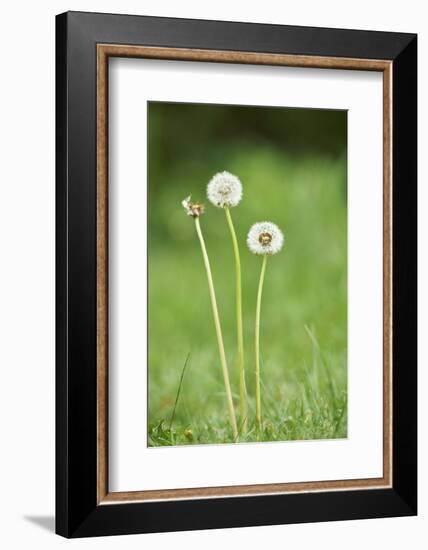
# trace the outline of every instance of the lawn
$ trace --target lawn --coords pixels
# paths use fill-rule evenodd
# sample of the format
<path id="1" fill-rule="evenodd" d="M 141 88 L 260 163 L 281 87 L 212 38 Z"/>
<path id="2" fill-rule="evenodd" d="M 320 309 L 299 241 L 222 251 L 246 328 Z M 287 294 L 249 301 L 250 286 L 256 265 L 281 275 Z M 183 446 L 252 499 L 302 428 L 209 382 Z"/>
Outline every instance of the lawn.
<path id="1" fill-rule="evenodd" d="M 343 438 L 347 436 L 347 264 L 346 149 L 339 153 L 302 149 L 292 152 L 268 144 L 236 141 L 202 154 L 198 147 L 171 163 L 158 163 L 153 153 L 151 158 L 149 196 L 149 260 L 148 445 L 154 446 L 232 442 L 221 369 L 203 261 L 192 218 L 186 216 L 180 202 L 191 193 L 193 199 L 206 201 L 206 183 L 215 172 L 227 170 L 240 177 L 244 190 L 243 200 L 232 212 L 241 252 L 246 370 L 248 397 L 248 429 L 240 434 L 239 441 L 274 441 Z M 237 414 L 239 394 L 236 337 L 233 250 L 223 211 L 207 203 L 201 221 L 212 268 Z M 285 241 L 282 251 L 268 260 L 261 314 L 261 365 L 263 430 L 258 438 L 254 426 L 254 322 L 257 287 L 262 258 L 250 254 L 245 242 L 248 229 L 256 221 L 271 220 L 283 229 Z M 154 136 L 155 144 L 162 147 L 162 138 Z"/>

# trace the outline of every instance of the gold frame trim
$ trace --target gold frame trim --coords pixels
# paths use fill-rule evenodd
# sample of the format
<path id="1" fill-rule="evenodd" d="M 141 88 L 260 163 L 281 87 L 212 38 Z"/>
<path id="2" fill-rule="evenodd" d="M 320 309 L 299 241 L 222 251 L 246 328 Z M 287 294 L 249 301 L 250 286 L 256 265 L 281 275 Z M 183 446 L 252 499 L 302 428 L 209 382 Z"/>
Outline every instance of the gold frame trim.
<path id="1" fill-rule="evenodd" d="M 115 503 L 231 497 L 285 493 L 385 488 L 392 487 L 392 274 L 392 73 L 393 65 L 392 61 L 345 58 L 194 49 L 98 44 L 97 49 L 97 505 L 105 505 Z M 109 57 L 125 57 L 174 60 L 287 66 L 352 70 L 377 71 L 383 73 L 383 285 L 383 478 L 289 483 L 261 484 L 252 485 L 121 492 L 109 492 L 108 487 L 108 61 Z"/>

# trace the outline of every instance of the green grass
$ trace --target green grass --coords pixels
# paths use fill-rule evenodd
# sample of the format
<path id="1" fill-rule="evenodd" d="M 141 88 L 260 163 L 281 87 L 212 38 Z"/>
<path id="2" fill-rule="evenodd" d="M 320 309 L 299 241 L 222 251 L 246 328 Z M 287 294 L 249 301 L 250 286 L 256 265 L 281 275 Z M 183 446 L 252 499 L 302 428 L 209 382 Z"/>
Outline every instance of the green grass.
<path id="1" fill-rule="evenodd" d="M 253 421 L 245 434 L 240 433 L 239 442 L 266 441 L 282 441 L 344 438 L 347 434 L 347 397 L 345 385 L 335 377 L 334 370 L 326 364 L 314 345 L 314 357 L 311 366 L 285 390 L 270 388 L 263 384 L 262 390 L 264 418 L 261 437 L 257 436 L 255 425 Z M 230 443 L 233 439 L 228 420 L 224 414 L 213 413 L 208 417 L 202 414 L 202 418 L 190 417 L 177 420 L 173 409 L 170 419 L 161 419 L 149 425 L 149 446 L 161 446 L 191 444 Z M 252 397 L 249 404 L 250 419 L 255 416 L 255 403 Z M 290 396 L 283 395 L 281 391 L 288 391 Z"/>
<path id="2" fill-rule="evenodd" d="M 192 219 L 185 216 L 180 201 L 191 192 L 194 199 L 205 199 L 205 185 L 215 172 L 226 169 L 240 176 L 244 187 L 243 201 L 232 213 L 241 251 L 243 286 L 244 329 L 249 416 L 248 432 L 240 436 L 240 441 L 255 441 L 254 414 L 254 317 L 261 258 L 250 254 L 244 241 L 251 223 L 268 219 L 279 225 L 285 233 L 284 249 L 268 261 L 261 313 L 262 441 L 344 438 L 347 434 L 347 281 L 346 158 L 316 154 L 286 155 L 274 148 L 241 144 L 196 158 L 190 155 L 172 166 L 152 167 L 150 177 L 149 214 L 149 355 L 148 444 L 152 446 L 232 442 L 221 370 L 203 262 Z M 223 211 L 207 204 L 207 211 L 201 220 L 212 268 L 236 408 L 238 413 L 239 378 L 236 348 L 233 251 Z M 188 360 L 177 399 L 184 363 Z"/>

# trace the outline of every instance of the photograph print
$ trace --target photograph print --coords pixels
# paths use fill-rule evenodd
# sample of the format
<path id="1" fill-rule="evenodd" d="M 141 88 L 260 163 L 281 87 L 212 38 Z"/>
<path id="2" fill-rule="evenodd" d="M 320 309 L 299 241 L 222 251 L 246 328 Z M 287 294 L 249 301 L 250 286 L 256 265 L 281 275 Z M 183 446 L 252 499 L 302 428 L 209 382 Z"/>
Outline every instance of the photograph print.
<path id="1" fill-rule="evenodd" d="M 347 111 L 341 110 L 155 102 L 148 102 L 148 447 L 214 444 L 230 444 L 339 439 L 347 438 Z"/>

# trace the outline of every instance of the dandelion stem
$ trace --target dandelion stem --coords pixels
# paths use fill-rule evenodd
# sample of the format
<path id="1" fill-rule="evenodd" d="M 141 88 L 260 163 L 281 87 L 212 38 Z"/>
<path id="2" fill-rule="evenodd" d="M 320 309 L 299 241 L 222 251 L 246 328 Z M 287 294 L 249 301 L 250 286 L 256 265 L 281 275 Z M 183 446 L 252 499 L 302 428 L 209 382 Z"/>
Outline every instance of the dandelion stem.
<path id="1" fill-rule="evenodd" d="M 255 326 L 255 382 L 256 404 L 256 428 L 260 436 L 261 428 L 261 405 L 260 382 L 260 317 L 262 293 L 268 255 L 264 254 L 263 259 L 257 295 L 256 315 Z"/>
<path id="2" fill-rule="evenodd" d="M 239 247 L 229 207 L 225 205 L 224 209 L 232 240 L 235 259 L 236 291 L 236 312 L 237 334 L 238 363 L 239 371 L 240 410 L 241 429 L 244 433 L 246 431 L 247 415 L 247 401 L 245 375 L 244 349 L 243 336 L 242 303 L 241 265 Z"/>
<path id="3" fill-rule="evenodd" d="M 195 217 L 195 226 L 200 243 L 207 275 L 210 296 L 218 344 L 220 357 L 223 373 L 225 388 L 230 420 L 234 439 L 237 440 L 238 436 L 238 431 L 232 395 L 227 364 L 220 321 L 218 311 L 214 286 L 209 260 L 204 240 L 199 221 L 199 217 Z"/>

